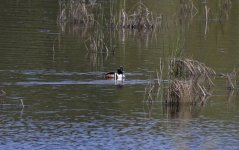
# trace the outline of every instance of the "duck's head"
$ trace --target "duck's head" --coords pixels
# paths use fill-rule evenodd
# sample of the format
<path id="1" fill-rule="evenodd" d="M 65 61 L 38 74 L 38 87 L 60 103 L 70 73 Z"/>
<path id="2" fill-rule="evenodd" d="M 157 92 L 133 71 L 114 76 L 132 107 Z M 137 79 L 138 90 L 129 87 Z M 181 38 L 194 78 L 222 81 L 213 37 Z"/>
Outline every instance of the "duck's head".
<path id="1" fill-rule="evenodd" d="M 117 68 L 117 73 L 119 74 L 123 74 L 123 66 L 120 66 L 118 70 Z"/>

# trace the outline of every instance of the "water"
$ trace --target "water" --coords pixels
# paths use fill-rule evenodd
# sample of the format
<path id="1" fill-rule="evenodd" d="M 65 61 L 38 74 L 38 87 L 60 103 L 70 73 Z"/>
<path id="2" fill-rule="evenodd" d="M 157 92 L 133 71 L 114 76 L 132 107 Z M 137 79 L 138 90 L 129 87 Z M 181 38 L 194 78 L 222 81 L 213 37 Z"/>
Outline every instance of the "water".
<path id="1" fill-rule="evenodd" d="M 224 79 L 216 79 L 213 94 L 203 106 L 182 106 L 178 108 L 164 107 L 162 97 L 155 99 L 153 103 L 144 101 L 145 88 L 148 84 L 153 73 L 160 66 L 159 62 L 161 57 L 167 59 L 171 54 L 170 50 L 174 47 L 178 31 L 172 27 L 171 21 L 178 8 L 178 4 L 166 1 L 155 1 L 145 2 L 152 10 L 159 3 L 163 6 L 155 10 L 168 14 L 169 27 L 157 33 L 157 39 L 152 33 L 122 32 L 116 33 L 117 36 L 112 36 L 115 53 L 93 55 L 86 52 L 84 41 L 88 37 L 81 32 L 77 34 L 67 31 L 63 33 L 57 25 L 58 1 L 5 1 L 0 6 L 0 89 L 8 93 L 0 95 L 0 149 L 128 149 L 238 149 L 239 145 L 239 105 L 237 91 L 227 91 Z M 196 16 L 189 26 L 180 28 L 181 34 L 184 40 L 184 55 L 188 56 L 205 63 L 219 72 L 225 73 L 233 70 L 239 63 L 237 56 L 239 46 L 236 42 L 239 38 L 237 33 L 238 21 L 238 2 L 233 2 L 229 20 L 219 24 L 215 22 L 210 23 L 209 30 L 205 36 L 204 22 L 200 15 Z M 117 82 L 110 80 L 104 80 L 103 76 L 104 72 L 114 70 L 123 64 L 126 72 L 126 79 L 122 82 Z M 212 11 L 216 9 L 215 5 L 211 6 Z M 168 7 L 172 8 L 170 12 Z"/>

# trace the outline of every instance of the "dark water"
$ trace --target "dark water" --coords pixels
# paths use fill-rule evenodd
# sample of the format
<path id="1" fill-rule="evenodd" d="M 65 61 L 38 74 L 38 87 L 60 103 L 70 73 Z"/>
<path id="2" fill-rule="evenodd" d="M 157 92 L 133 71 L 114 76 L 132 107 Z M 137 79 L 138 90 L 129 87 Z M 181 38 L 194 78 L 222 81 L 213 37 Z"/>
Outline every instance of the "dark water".
<path id="1" fill-rule="evenodd" d="M 213 93 L 204 106 L 182 106 L 178 108 L 169 108 L 162 105 L 163 97 L 155 99 L 153 103 L 145 102 L 144 97 L 145 88 L 148 84 L 153 73 L 159 66 L 160 58 L 170 58 L 171 50 L 177 39 L 177 30 L 173 26 L 173 21 L 179 4 L 166 1 L 145 1 L 147 5 L 154 10 L 168 15 L 168 27 L 155 35 L 149 32 L 140 33 L 136 32 L 116 33 L 113 43 L 115 52 L 108 55 L 103 54 L 93 55 L 87 53 L 84 42 L 86 38 L 81 31 L 77 34 L 68 30 L 63 33 L 57 23 L 58 1 L 3 1 L 0 6 L 0 90 L 6 91 L 6 96 L 1 91 L 0 102 L 0 149 L 129 149 L 239 149 L 239 111 L 238 92 L 226 90 L 226 81 L 222 79 L 216 79 Z M 205 35 L 204 21 L 200 14 L 203 9 L 188 25 L 180 25 L 179 29 L 184 40 L 184 55 L 194 58 L 223 73 L 229 72 L 239 65 L 239 45 L 237 41 L 239 40 L 238 28 L 239 2 L 233 1 L 228 20 L 224 20 L 220 23 L 212 21 L 209 25 L 209 29 Z M 122 82 L 117 82 L 110 80 L 104 80 L 103 73 L 108 70 L 112 71 L 120 65 L 124 65 L 126 73 L 126 79 Z M 212 11 L 216 11 L 216 6 L 211 4 Z M 135 3 L 128 2 L 128 8 Z"/>

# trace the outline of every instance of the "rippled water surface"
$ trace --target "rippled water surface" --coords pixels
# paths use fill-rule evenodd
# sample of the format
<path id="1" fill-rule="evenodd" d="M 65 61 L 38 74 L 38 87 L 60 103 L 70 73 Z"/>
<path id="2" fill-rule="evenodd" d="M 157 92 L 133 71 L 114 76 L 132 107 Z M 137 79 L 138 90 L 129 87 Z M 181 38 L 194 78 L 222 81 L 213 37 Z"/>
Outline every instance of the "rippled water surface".
<path id="1" fill-rule="evenodd" d="M 145 101 L 145 89 L 152 80 L 154 73 L 160 66 L 160 58 L 169 58 L 177 40 L 177 30 L 171 26 L 178 11 L 179 4 L 163 0 L 145 1 L 147 6 L 157 12 L 167 14 L 168 26 L 157 33 L 145 32 L 116 32 L 112 39 L 114 51 L 108 54 L 102 53 L 96 55 L 88 52 L 84 42 L 87 38 L 83 31 L 73 32 L 71 27 L 63 32 L 57 23 L 57 16 L 59 12 L 59 6 L 58 1 L 20 1 L 16 0 L 10 1 L 4 0 L 0 6 L 0 135 L 0 149 L 86 149 L 175 149 L 239 149 L 239 111 L 238 90 L 232 91 L 226 89 L 226 80 L 217 77 L 212 93 L 204 105 L 172 107 L 167 107 L 162 103 L 165 97 L 159 96 L 151 102 Z M 217 71 L 224 73 L 230 72 L 239 65 L 239 45 L 237 41 L 239 40 L 238 27 L 239 3 L 232 0 L 232 7 L 230 11 L 228 20 L 222 20 L 221 23 L 211 21 L 206 35 L 203 17 L 198 17 L 204 8 L 199 8 L 199 14 L 188 24 L 179 26 L 184 43 L 184 55 L 203 62 Z M 124 81 L 105 80 L 103 75 L 107 71 L 113 71 L 121 65 L 125 66 L 126 78 Z M 109 7 L 108 1 L 103 1 L 104 12 L 106 15 Z M 210 5 L 212 16 L 216 16 L 216 5 Z M 129 8 L 133 7 L 132 2 L 125 2 Z M 169 82 L 164 80 L 165 85 Z"/>

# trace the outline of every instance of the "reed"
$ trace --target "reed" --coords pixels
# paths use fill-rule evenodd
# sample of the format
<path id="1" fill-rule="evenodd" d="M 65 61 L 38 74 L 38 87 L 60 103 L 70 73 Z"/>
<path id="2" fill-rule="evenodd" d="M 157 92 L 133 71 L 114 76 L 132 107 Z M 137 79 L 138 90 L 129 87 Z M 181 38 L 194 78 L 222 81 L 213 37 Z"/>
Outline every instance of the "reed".
<path id="1" fill-rule="evenodd" d="M 213 75 L 217 74 L 216 73 L 212 68 L 208 67 L 203 63 L 199 62 L 199 61 L 187 58 L 174 58 L 170 60 L 169 68 L 170 70 L 170 77 L 174 78 L 183 79 L 188 79 L 193 78 L 195 79 L 200 77 L 209 81 L 211 81 L 208 83 L 212 83 L 211 80 L 210 76 Z"/>
<path id="2" fill-rule="evenodd" d="M 60 10 L 59 8 L 58 22 L 62 23 L 63 22 L 70 22 L 74 24 L 79 24 L 90 25 L 88 24 L 94 21 L 94 16 L 93 9 L 96 4 L 92 1 L 88 0 L 89 1 L 81 0 L 68 0 L 70 1 L 58 0 L 59 4 Z"/>
<path id="3" fill-rule="evenodd" d="M 191 84 L 193 84 L 192 80 L 188 81 L 184 80 L 180 80 L 176 79 L 171 82 L 168 89 L 168 97 L 166 103 L 177 103 L 182 102 L 189 103 L 194 102 L 194 99 L 192 98 L 191 97 L 195 95 L 193 85 Z"/>
<path id="4" fill-rule="evenodd" d="M 229 12 L 232 6 L 232 1 L 230 0 L 223 0 L 219 1 L 221 3 L 219 4 L 221 13 L 219 14 L 221 14 L 220 17 L 220 21 L 223 20 L 223 14 L 224 14 L 227 21 L 229 18 Z"/>
<path id="5" fill-rule="evenodd" d="M 236 70 L 234 67 L 234 70 L 230 73 L 226 73 L 228 74 L 223 75 L 226 79 L 226 83 L 228 91 L 229 90 L 237 90 L 238 88 L 238 74 L 239 70 Z"/>
<path id="6" fill-rule="evenodd" d="M 6 96 L 7 93 L 3 90 L 1 89 L 0 93 L 0 97 L 2 97 Z"/>
<path id="7" fill-rule="evenodd" d="M 115 21 L 115 19 L 112 20 L 114 20 L 112 23 L 113 27 L 117 28 L 130 29 L 139 29 L 137 30 L 146 29 L 150 29 L 150 30 L 158 27 L 161 23 L 162 19 L 162 15 L 160 15 L 156 17 L 153 13 L 153 12 L 149 10 L 149 9 L 145 4 L 140 1 L 141 2 L 136 3 L 136 4 L 134 7 L 130 9 L 132 11 L 126 11 L 125 9 L 121 9 L 119 14 L 118 21 Z M 112 17 L 114 18 L 116 17 Z"/>
<path id="8" fill-rule="evenodd" d="M 175 58 L 167 60 L 169 67 L 165 73 L 164 65 L 160 58 L 160 72 L 156 71 L 156 80 L 152 80 L 145 89 L 145 101 L 155 101 L 161 94 L 164 104 L 171 105 L 183 103 L 195 104 L 199 102 L 200 104 L 205 103 L 205 101 L 210 94 L 211 87 L 214 85 L 211 78 L 216 74 L 214 70 L 208 67 L 203 63 L 199 62 L 199 61 L 187 58 Z M 166 86 L 163 84 L 161 84 L 165 82 L 167 84 Z M 164 76 L 167 79 L 163 79 Z M 164 75 L 168 74 L 168 76 Z"/>
<path id="9" fill-rule="evenodd" d="M 107 60 L 109 56 L 113 55 L 115 50 L 114 43 L 114 39 L 111 32 L 104 32 L 101 26 L 101 24 L 97 24 L 97 25 L 92 34 L 84 41 L 85 47 L 87 51 L 86 56 L 87 60 L 88 58 L 93 67 L 95 67 L 99 64 L 103 64 L 103 61 Z M 111 37 L 113 38 L 108 38 Z"/>
<path id="10" fill-rule="evenodd" d="M 58 0 L 59 6 L 59 10 L 57 19 L 57 23 L 59 26 L 62 32 L 64 33 L 66 29 L 64 28 L 68 27 L 73 29 L 71 30 L 75 30 L 78 29 L 79 31 L 79 26 L 82 27 L 88 28 L 94 25 L 96 19 L 95 18 L 95 11 L 99 5 L 93 0 L 71 0 L 67 1 L 63 0 Z"/>
<path id="11" fill-rule="evenodd" d="M 154 83 L 153 85 L 151 81 L 148 85 L 148 86 L 145 87 L 144 100 L 144 101 L 149 102 L 153 102 L 154 100 L 153 95 L 154 97 L 154 93 L 155 85 Z"/>
<path id="12" fill-rule="evenodd" d="M 197 15 L 198 11 L 198 10 L 193 1 L 194 0 L 180 0 L 180 15 L 184 17 L 185 18 L 192 18 Z"/>
<path id="13" fill-rule="evenodd" d="M 216 74 L 214 70 L 213 69 L 208 67 L 203 63 L 199 62 L 199 61 L 187 58 L 174 58 L 170 60 L 169 72 L 171 81 L 170 83 L 168 93 L 168 100 L 170 103 L 173 102 L 187 102 L 194 103 L 199 100 L 204 100 L 206 96 L 210 95 L 209 91 L 212 85 L 214 85 L 212 81 L 211 76 Z"/>
<path id="14" fill-rule="evenodd" d="M 155 72 L 155 76 L 153 75 L 151 75 L 151 77 L 150 81 L 149 81 L 147 86 L 145 88 L 144 101 L 152 102 L 159 98 L 160 95 L 163 95 L 164 91 L 164 86 L 163 82 L 164 82 L 163 78 L 164 74 L 164 63 L 160 57 L 160 63 L 159 72 L 157 69 Z M 155 81 L 155 77 L 156 75 L 156 79 Z"/>
<path id="15" fill-rule="evenodd" d="M 21 103 L 23 109 L 25 106 L 22 99 L 21 98 Z"/>
<path id="16" fill-rule="evenodd" d="M 95 67 L 99 64 L 100 60 L 103 60 L 103 54 L 105 50 L 107 50 L 106 54 L 109 54 L 107 53 L 108 51 L 106 44 L 105 46 L 104 40 L 98 37 L 94 37 L 90 36 L 85 42 L 85 46 L 87 50 L 86 58 L 89 59 L 90 64 L 94 67 Z"/>
<path id="17" fill-rule="evenodd" d="M 171 82 L 169 85 L 168 92 L 168 96 L 166 100 L 166 103 L 171 105 L 173 103 L 185 103 L 196 104 L 197 102 L 204 103 L 206 98 L 207 97 L 211 95 L 209 92 L 210 88 L 207 87 L 201 83 L 197 82 L 196 83 L 193 79 L 187 80 L 180 80 L 176 79 L 172 81 Z"/>
<path id="18" fill-rule="evenodd" d="M 207 5 L 205 5 L 205 28 L 204 33 L 206 36 L 208 29 L 208 25 L 209 17 L 210 7 L 209 9 Z"/>
<path id="19" fill-rule="evenodd" d="M 176 41 L 173 45 L 172 43 L 173 47 L 171 50 L 171 57 L 181 58 L 180 57 L 182 56 L 185 44 L 184 45 L 185 41 L 185 38 L 183 38 L 182 33 L 178 30 L 177 29 L 176 36 Z"/>

